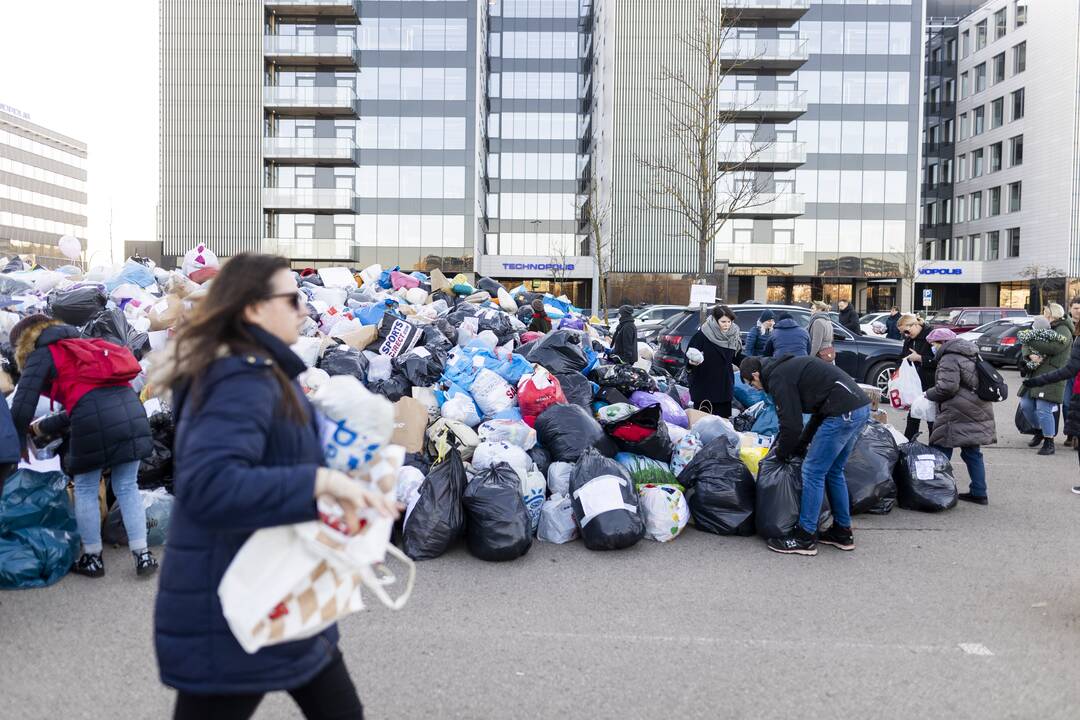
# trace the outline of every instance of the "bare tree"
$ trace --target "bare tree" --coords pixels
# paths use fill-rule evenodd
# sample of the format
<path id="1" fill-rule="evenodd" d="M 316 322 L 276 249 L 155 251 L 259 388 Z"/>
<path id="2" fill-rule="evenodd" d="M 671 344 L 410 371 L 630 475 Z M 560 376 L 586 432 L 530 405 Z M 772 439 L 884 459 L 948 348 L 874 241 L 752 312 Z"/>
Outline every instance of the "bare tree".
<path id="1" fill-rule="evenodd" d="M 710 275 L 709 251 L 725 223 L 742 210 L 771 202 L 763 175 L 753 170 L 754 159 L 773 143 L 767 142 L 731 143 L 722 148 L 719 142 L 723 131 L 737 121 L 745 122 L 745 113 L 756 101 L 740 103 L 741 94 L 722 91 L 723 81 L 748 59 L 733 59 L 722 49 L 732 35 L 732 27 L 725 24 L 723 14 L 719 17 L 703 8 L 693 29 L 678 41 L 683 47 L 676 55 L 687 59 L 684 67 L 662 66 L 653 95 L 660 101 L 665 123 L 660 151 L 646 155 L 635 154 L 635 159 L 648 175 L 648 186 L 638 199 L 646 209 L 674 214 L 678 221 L 676 236 L 696 241 L 698 252 L 697 274 L 703 279 Z"/>
<path id="2" fill-rule="evenodd" d="M 1053 280 L 1066 277 L 1067 275 L 1066 271 L 1057 267 L 1033 264 L 1024 268 L 1019 274 L 1022 277 L 1029 279 L 1034 282 L 1038 295 L 1038 308 L 1042 308 L 1045 303 L 1045 296 L 1046 286 Z M 1029 310 L 1034 310 L 1037 308 L 1033 306 Z"/>
<path id="3" fill-rule="evenodd" d="M 606 199 L 601 196 L 596 178 L 593 174 L 588 180 L 585 192 L 579 198 L 578 214 L 585 224 L 589 246 L 588 251 L 596 266 L 597 281 L 599 285 L 599 306 L 597 310 L 599 317 L 604 318 L 607 310 L 607 297 L 606 276 L 610 267 L 608 261 L 613 243 L 620 229 L 612 226 L 612 205 L 610 197 Z"/>
<path id="4" fill-rule="evenodd" d="M 552 280 L 552 284 L 558 288 L 558 291 L 553 290 L 552 294 L 559 298 L 564 292 L 564 288 L 567 278 L 567 264 L 571 255 L 566 246 L 561 241 L 551 246 L 551 254 L 549 262 L 549 270 Z"/>

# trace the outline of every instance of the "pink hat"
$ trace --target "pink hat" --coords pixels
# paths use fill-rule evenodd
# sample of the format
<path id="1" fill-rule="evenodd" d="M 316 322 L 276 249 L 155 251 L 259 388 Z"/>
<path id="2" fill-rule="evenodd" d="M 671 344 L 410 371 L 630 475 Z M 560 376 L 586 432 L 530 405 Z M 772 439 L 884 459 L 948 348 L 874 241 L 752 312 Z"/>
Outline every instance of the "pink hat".
<path id="1" fill-rule="evenodd" d="M 956 338 L 956 334 L 951 330 L 946 328 L 937 328 L 930 332 L 927 338 L 927 342 L 941 342 L 943 343 Z"/>

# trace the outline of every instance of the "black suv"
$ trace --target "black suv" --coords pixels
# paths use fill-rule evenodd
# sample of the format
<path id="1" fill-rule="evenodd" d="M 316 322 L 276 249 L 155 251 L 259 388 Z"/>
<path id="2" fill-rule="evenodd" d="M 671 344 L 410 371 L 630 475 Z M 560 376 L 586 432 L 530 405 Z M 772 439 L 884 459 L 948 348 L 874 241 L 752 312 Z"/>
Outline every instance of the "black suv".
<path id="1" fill-rule="evenodd" d="M 901 360 L 902 342 L 880 336 L 856 336 L 833 320 L 834 343 L 837 365 L 859 382 L 879 387 L 884 398 L 891 374 L 898 367 Z M 687 308 L 684 312 L 671 318 L 662 325 L 658 333 L 659 349 L 654 353 L 653 366 L 677 376 L 686 366 L 685 352 L 691 338 L 699 328 L 699 312 L 697 308 Z M 767 308 L 776 313 L 787 312 L 803 327 L 808 326 L 811 314 L 809 309 L 797 306 L 746 304 L 729 306 L 735 315 L 745 341 L 749 329 L 753 327 L 761 313 Z"/>

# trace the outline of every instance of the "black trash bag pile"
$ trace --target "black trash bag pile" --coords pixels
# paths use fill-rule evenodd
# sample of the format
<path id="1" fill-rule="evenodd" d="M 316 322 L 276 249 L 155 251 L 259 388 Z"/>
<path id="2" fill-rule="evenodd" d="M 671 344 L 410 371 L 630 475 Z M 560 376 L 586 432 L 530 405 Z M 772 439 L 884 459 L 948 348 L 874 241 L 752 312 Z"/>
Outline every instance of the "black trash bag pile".
<path id="1" fill-rule="evenodd" d="M 732 445 L 727 436 L 721 436 L 706 444 L 678 476 L 678 482 L 685 488 L 684 493 L 695 526 L 701 530 L 721 535 L 752 535 L 755 531 L 755 517 L 756 485 L 753 475 L 739 457 L 739 448 Z"/>
<path id="2" fill-rule="evenodd" d="M 120 345 L 127 346 L 137 359 L 142 359 L 143 355 L 149 348 L 148 334 L 139 332 L 130 326 L 123 312 L 119 308 L 111 310 L 103 310 L 92 318 L 80 329 L 83 335 L 90 338 L 99 338 Z"/>
<path id="3" fill-rule="evenodd" d="M 414 467 L 426 476 L 430 471 L 434 460 L 425 452 L 418 453 L 406 453 L 403 463 L 403 467 Z"/>
<path id="4" fill-rule="evenodd" d="M 500 345 L 510 342 L 516 338 L 516 332 L 508 314 L 504 312 L 491 310 L 493 311 L 482 313 L 478 319 L 479 332 L 488 331 L 493 332 L 496 336 Z"/>
<path id="5" fill-rule="evenodd" d="M 137 480 L 139 488 L 150 490 L 163 486 L 169 493 L 173 493 L 173 450 L 175 439 L 175 424 L 171 412 L 159 412 L 149 417 L 149 423 L 152 431 L 153 449 L 151 455 L 141 460 Z"/>
<path id="6" fill-rule="evenodd" d="M 588 360 L 581 344 L 581 337 L 579 333 L 567 330 L 555 330 L 533 343 L 526 357 L 530 362 L 540 365 L 553 374 L 581 373 L 588 365 Z"/>
<path id="7" fill-rule="evenodd" d="M 574 516 L 581 530 L 582 539 L 589 550 L 615 550 L 630 547 L 644 536 L 645 526 L 640 510 L 638 497 L 632 481 L 624 468 L 613 460 L 604 457 L 593 448 L 588 448 L 577 461 L 571 474 L 570 487 Z"/>
<path id="8" fill-rule="evenodd" d="M 618 451 L 613 441 L 609 438 L 591 413 L 578 405 L 556 404 L 545 409 L 536 419 L 535 426 L 539 442 L 550 454 L 553 460 L 571 463 L 576 462 L 587 449 L 595 447 L 603 456 L 613 457 Z"/>
<path id="9" fill-rule="evenodd" d="M 900 453 L 889 429 L 877 422 L 871 422 L 866 425 L 846 463 L 844 470 L 848 488 L 852 515 L 865 513 L 876 514 L 885 514 L 891 511 L 896 501 L 897 489 L 893 476 Z"/>
<path id="10" fill-rule="evenodd" d="M 55 292 L 49 297 L 48 306 L 49 314 L 65 323 L 75 326 L 80 326 L 87 323 L 104 309 L 108 301 L 108 297 L 101 287 L 95 286 L 87 286 L 64 291 Z"/>
<path id="11" fill-rule="evenodd" d="M 593 390 L 592 385 L 586 377 L 579 373 L 569 373 L 556 375 L 568 403 L 578 405 L 590 410 L 593 400 Z"/>
<path id="12" fill-rule="evenodd" d="M 601 387 L 596 395 L 597 399 L 607 404 L 631 404 L 626 394 L 613 387 Z"/>
<path id="13" fill-rule="evenodd" d="M 450 353 L 454 347 L 454 343 L 439 328 L 434 325 L 423 326 L 421 339 L 418 344 L 424 348 L 433 355 L 438 358 L 440 365 L 444 365 Z M 447 324 L 448 328 L 453 332 L 456 342 L 456 331 Z"/>
<path id="14" fill-rule="evenodd" d="M 456 344 L 458 339 L 458 330 L 445 318 L 439 318 L 433 326 L 428 326 L 437 330 L 450 345 L 446 350 L 448 354 Z M 426 332 L 423 341 L 426 347 L 428 340 L 428 336 Z M 442 350 L 441 340 L 438 345 Z"/>
<path id="15" fill-rule="evenodd" d="M 635 391 L 653 392 L 657 390 L 656 381 L 643 369 L 625 364 L 600 365 L 592 371 L 593 380 L 602 388 L 613 388 L 628 397 Z"/>
<path id="16" fill-rule="evenodd" d="M 466 519 L 466 537 L 468 549 L 475 556 L 486 561 L 508 561 L 523 556 L 529 551 L 532 541 L 531 523 L 523 497 L 520 477 L 512 467 L 505 463 L 496 463 L 477 473 L 467 485 L 462 498 Z"/>
<path id="17" fill-rule="evenodd" d="M 674 445 L 670 438 L 667 426 L 662 420 L 662 408 L 658 403 L 639 409 L 624 419 L 603 425 L 603 430 L 613 441 L 621 451 L 647 457 L 665 463 L 669 462 L 674 452 Z M 649 431 L 648 435 L 639 440 L 629 439 L 628 434 L 641 435 L 643 431 Z"/>
<path id="18" fill-rule="evenodd" d="M 478 279 L 478 280 L 474 287 L 478 290 L 486 291 L 490 294 L 492 298 L 496 298 L 499 291 L 502 287 L 502 285 L 496 281 L 490 278 L 483 277 Z"/>
<path id="19" fill-rule="evenodd" d="M 758 534 L 765 539 L 783 537 L 793 533 L 800 514 L 802 489 L 801 459 L 794 459 L 787 462 L 778 461 L 774 453 L 770 453 L 760 463 L 756 485 L 755 508 L 755 525 Z M 817 531 L 822 532 L 832 525 L 832 517 L 827 493 L 824 493 Z"/>
<path id="20" fill-rule="evenodd" d="M 367 388 L 374 393 L 382 395 L 395 403 L 403 397 L 411 395 L 413 385 L 409 380 L 397 367 L 393 367 L 391 375 L 388 379 L 373 381 L 370 380 L 365 383 Z"/>
<path id="21" fill-rule="evenodd" d="M 526 304 L 525 306 L 519 307 L 515 314 L 518 320 L 527 326 L 530 324 L 534 314 L 533 310 L 530 305 Z"/>
<path id="22" fill-rule="evenodd" d="M 909 442 L 899 447 L 899 461 L 896 465 L 895 480 L 898 492 L 898 503 L 902 508 L 924 512 L 938 512 L 950 509 L 958 503 L 958 493 L 951 463 L 943 453 L 931 447 L 918 442 Z"/>
<path id="23" fill-rule="evenodd" d="M 537 470 L 546 476 L 549 467 L 552 461 L 550 454 L 540 445 L 537 445 L 528 451 L 529 458 L 536 464 Z"/>
<path id="24" fill-rule="evenodd" d="M 392 359 L 392 363 L 395 373 L 400 372 L 413 386 L 429 387 L 437 383 L 443 371 L 443 362 L 435 355 L 422 347 L 417 347 L 407 355 Z"/>
<path id="25" fill-rule="evenodd" d="M 317 367 L 327 372 L 330 376 L 349 375 L 354 377 L 362 382 L 365 382 L 369 363 L 367 357 L 361 352 L 346 345 L 329 346 L 318 360 Z"/>
<path id="26" fill-rule="evenodd" d="M 420 496 L 405 521 L 402 537 L 402 549 L 413 560 L 433 559 L 443 555 L 463 533 L 465 521 L 462 505 L 462 497 L 466 484 L 465 468 L 458 450 L 452 449 L 442 461 L 432 466 L 420 489 Z"/>

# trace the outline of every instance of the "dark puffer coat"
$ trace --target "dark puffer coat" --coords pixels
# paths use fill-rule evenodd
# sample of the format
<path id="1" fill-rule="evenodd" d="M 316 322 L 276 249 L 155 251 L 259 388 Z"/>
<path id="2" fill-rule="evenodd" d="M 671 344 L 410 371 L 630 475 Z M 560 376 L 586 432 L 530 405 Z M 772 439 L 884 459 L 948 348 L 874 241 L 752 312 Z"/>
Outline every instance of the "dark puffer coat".
<path id="1" fill-rule="evenodd" d="M 940 403 L 930 440 L 931 444 L 949 448 L 979 447 L 997 443 L 993 404 L 979 398 L 976 393 L 977 377 L 975 361 L 977 350 L 974 343 L 957 338 L 945 343 L 939 350 L 936 362 L 935 385 L 926 392 L 927 399 Z"/>
<path id="2" fill-rule="evenodd" d="M 83 396 L 73 408 L 63 408 L 70 419 L 70 436 L 64 443 L 63 464 L 66 473 L 77 474 L 147 458 L 153 451 L 152 433 L 146 413 L 137 395 L 130 386 L 95 388 Z M 75 328 L 55 320 L 31 324 L 17 338 L 16 359 L 21 375 L 12 405 L 13 422 L 19 435 L 20 447 L 25 446 L 26 437 L 41 394 L 47 394 L 58 371 L 48 346 L 58 341 L 82 337 Z M 51 431 L 50 425 L 42 425 L 45 431 Z"/>
<path id="3" fill-rule="evenodd" d="M 1075 392 L 1075 383 L 1077 376 L 1080 372 L 1080 336 L 1073 342 L 1067 362 L 1061 368 L 1033 377 L 1026 378 L 1023 382 L 1025 388 L 1041 387 L 1050 384 L 1064 381 L 1073 385 L 1074 389 L 1070 402 L 1066 410 L 1065 435 L 1080 436 L 1080 393 Z"/>
<path id="4" fill-rule="evenodd" d="M 769 335 L 765 345 L 764 356 L 769 357 L 780 357 L 784 355 L 804 356 L 809 354 L 810 346 L 810 337 L 808 331 L 804 328 L 800 327 L 794 319 L 786 316 L 778 321 Z"/>
<path id="5" fill-rule="evenodd" d="M 623 364 L 632 364 L 638 361 L 637 340 L 637 331 L 633 316 L 633 309 L 628 306 L 622 306 L 619 312 L 619 322 L 612 339 L 612 354 L 617 355 Z"/>

